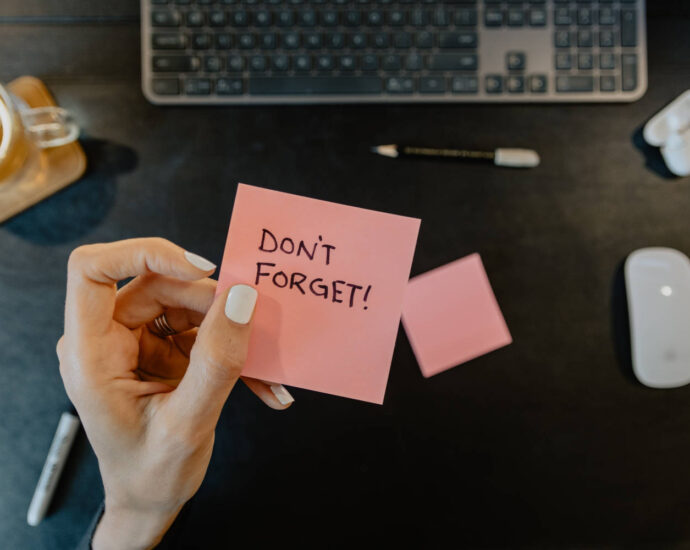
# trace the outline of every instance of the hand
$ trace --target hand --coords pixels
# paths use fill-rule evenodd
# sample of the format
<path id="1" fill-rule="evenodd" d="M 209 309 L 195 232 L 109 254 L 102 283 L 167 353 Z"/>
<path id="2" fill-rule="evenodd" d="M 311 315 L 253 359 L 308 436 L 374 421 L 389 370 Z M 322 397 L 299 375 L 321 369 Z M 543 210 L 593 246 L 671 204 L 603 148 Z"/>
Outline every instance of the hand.
<path id="1" fill-rule="evenodd" d="M 216 269 L 213 264 L 165 240 L 153 238 L 85 246 L 75 249 L 69 260 L 64 334 L 57 346 L 62 378 L 97 456 L 105 491 L 105 511 L 93 540 L 93 548 L 149 548 L 158 543 L 187 500 L 198 490 L 210 461 L 216 424 L 226 399 L 240 375 L 247 353 L 253 311 L 257 294 L 251 286 L 237 285 L 215 297 L 215 282 L 206 277 Z M 245 378 L 249 387 L 267 404 L 276 409 L 285 409 L 293 400 L 282 386 Z M 147 324 L 164 312 L 176 336 L 162 338 L 149 330 Z M 116 282 L 131 277 L 135 278 L 117 292 Z"/>

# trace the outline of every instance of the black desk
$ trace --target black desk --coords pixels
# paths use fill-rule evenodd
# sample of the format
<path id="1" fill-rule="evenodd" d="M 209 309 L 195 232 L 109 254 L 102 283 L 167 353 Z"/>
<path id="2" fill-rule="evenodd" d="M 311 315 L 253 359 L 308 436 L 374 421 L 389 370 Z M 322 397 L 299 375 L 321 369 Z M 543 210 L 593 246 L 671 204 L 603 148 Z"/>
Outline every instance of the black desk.
<path id="1" fill-rule="evenodd" d="M 436 546 L 444 535 L 456 546 L 620 546 L 645 542 L 690 544 L 690 387 L 666 391 L 647 390 L 632 379 L 627 358 L 618 268 L 627 254 L 640 246 L 667 245 L 690 253 L 690 181 L 667 178 L 657 153 L 639 147 L 639 127 L 655 112 L 690 85 L 690 14 L 686 3 L 649 1 L 649 90 L 641 101 L 628 105 L 157 108 L 146 103 L 139 90 L 138 3 L 133 0 L 52 2 L 37 0 L 4 0 L 0 11 L 0 81 L 29 73 L 44 78 L 58 99 L 82 122 L 91 169 L 83 180 L 0 227 L 0 547 L 11 549 L 68 548 L 78 539 L 102 496 L 96 461 L 82 434 L 74 450 L 50 515 L 38 529 L 25 525 L 26 509 L 59 416 L 68 404 L 58 373 L 54 345 L 62 331 L 66 258 L 77 244 L 157 234 L 219 262 L 237 181 L 423 218 L 413 275 L 475 251 L 480 251 L 515 344 L 433 378 L 423 380 L 402 330 L 396 348 L 385 405 L 375 406 L 294 389 L 297 404 L 284 414 L 273 413 L 239 385 L 223 412 L 209 475 L 185 517 L 202 534 L 232 523 L 235 535 L 218 535 L 218 547 L 258 537 L 267 544 L 307 541 L 314 533 L 327 534 L 326 547 L 346 541 L 386 540 L 399 534 L 420 547 Z M 541 152 L 543 165 L 532 171 L 512 171 L 477 165 L 394 162 L 368 154 L 368 146 L 398 140 L 422 143 L 526 146 Z M 18 15 L 48 19 L 7 20 Z"/>

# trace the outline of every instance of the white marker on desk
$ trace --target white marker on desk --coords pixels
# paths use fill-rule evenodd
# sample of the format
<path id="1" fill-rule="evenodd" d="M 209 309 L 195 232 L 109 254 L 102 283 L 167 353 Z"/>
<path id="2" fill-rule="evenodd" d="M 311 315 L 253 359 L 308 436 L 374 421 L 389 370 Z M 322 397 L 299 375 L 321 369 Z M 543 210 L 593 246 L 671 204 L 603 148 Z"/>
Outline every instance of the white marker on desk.
<path id="1" fill-rule="evenodd" d="M 540 157 L 535 151 L 528 149 L 506 148 L 498 148 L 492 151 L 483 151 L 459 149 L 407 146 L 391 144 L 392 145 L 381 145 L 370 148 L 372 152 L 390 158 L 414 157 L 421 158 L 440 158 L 456 160 L 489 162 L 498 166 L 518 168 L 532 168 L 538 166 L 540 162 Z"/>
<path id="2" fill-rule="evenodd" d="M 50 503 L 70 450 L 79 428 L 80 422 L 78 417 L 68 412 L 64 412 L 61 417 L 47 457 L 28 510 L 27 517 L 27 523 L 32 526 L 38 525 L 44 517 Z"/>

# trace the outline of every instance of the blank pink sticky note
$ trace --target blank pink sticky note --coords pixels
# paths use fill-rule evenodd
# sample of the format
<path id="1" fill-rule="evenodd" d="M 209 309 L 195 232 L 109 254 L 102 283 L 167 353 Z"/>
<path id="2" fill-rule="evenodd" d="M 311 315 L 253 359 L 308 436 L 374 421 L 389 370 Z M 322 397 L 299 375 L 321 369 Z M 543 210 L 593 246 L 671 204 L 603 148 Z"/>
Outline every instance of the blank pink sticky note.
<path id="1" fill-rule="evenodd" d="M 243 371 L 245 376 L 380 404 L 384 396 L 406 288 L 421 220 L 342 205 L 240 184 L 238 188 L 219 278 L 219 292 L 237 282 L 254 285 L 259 292 L 248 359 Z"/>
<path id="2" fill-rule="evenodd" d="M 479 255 L 475 253 L 415 277 L 409 281 L 404 302 L 402 317 L 404 327 L 423 375 L 429 377 L 496 349 L 512 343 L 512 339 L 492 290 Z"/>

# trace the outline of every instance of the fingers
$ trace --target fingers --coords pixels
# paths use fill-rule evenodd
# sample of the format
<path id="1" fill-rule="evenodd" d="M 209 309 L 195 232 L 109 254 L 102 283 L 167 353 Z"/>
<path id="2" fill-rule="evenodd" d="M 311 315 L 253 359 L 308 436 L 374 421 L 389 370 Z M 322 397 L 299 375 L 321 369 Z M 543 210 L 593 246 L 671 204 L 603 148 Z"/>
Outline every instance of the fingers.
<path id="1" fill-rule="evenodd" d="M 287 409 L 294 401 L 293 397 L 290 394 L 281 384 L 271 384 L 257 379 L 245 377 L 241 377 L 243 381 L 253 393 L 257 395 L 265 404 L 274 409 L 279 410 Z"/>
<path id="2" fill-rule="evenodd" d="M 194 418 L 205 428 L 214 429 L 225 401 L 240 375 L 246 359 L 251 329 L 251 320 L 257 298 L 257 290 L 247 285 L 236 285 L 221 294 L 216 298 L 198 331 L 195 343 L 191 350 L 189 366 L 182 380 L 175 391 L 171 394 L 168 403 L 175 411 L 185 419 Z"/>
<path id="3" fill-rule="evenodd" d="M 112 322 L 116 298 L 115 282 L 130 277 L 134 277 L 152 272 L 188 281 L 196 280 L 206 277 L 215 270 L 215 265 L 201 257 L 186 251 L 180 247 L 166 240 L 158 238 L 129 239 L 112 243 L 82 246 L 73 251 L 69 259 L 65 321 L 66 333 L 72 334 L 79 339 L 95 334 L 101 334 L 107 330 Z"/>
<path id="4" fill-rule="evenodd" d="M 175 331 L 181 332 L 199 324 L 212 304 L 217 285 L 216 281 L 207 278 L 193 281 L 187 281 L 156 274 L 149 274 L 137 277 L 118 291 L 113 317 L 118 322 L 129 328 L 133 329 L 150 322 L 165 311 L 168 322 Z"/>

